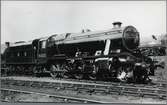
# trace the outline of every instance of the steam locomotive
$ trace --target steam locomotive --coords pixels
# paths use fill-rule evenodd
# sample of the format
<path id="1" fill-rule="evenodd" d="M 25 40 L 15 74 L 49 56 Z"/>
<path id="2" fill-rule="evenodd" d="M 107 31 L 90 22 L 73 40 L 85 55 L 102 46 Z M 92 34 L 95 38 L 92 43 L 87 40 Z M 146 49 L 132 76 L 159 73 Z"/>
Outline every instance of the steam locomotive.
<path id="1" fill-rule="evenodd" d="M 114 22 L 113 25 L 114 27 L 111 29 L 103 31 L 95 31 L 95 32 L 88 30 L 86 32 L 78 33 L 71 33 L 57 34 L 42 38 L 36 39 L 29 41 L 25 42 L 23 41 L 12 44 L 8 42 L 6 44 L 7 47 L 4 53 L 4 57 L 5 65 L 10 69 L 7 72 L 8 75 L 16 74 L 20 75 L 24 74 L 29 75 L 34 75 L 39 76 L 44 73 L 48 73 L 54 78 L 60 77 L 64 78 L 89 79 L 95 80 L 106 79 L 111 79 L 115 78 L 121 80 L 128 80 L 124 78 L 126 77 L 134 80 L 141 79 L 145 74 L 140 73 L 140 75 L 138 74 L 137 67 L 143 67 L 142 58 L 138 51 L 139 41 L 140 41 L 139 37 L 139 33 L 135 27 L 129 26 L 121 27 L 122 22 Z"/>

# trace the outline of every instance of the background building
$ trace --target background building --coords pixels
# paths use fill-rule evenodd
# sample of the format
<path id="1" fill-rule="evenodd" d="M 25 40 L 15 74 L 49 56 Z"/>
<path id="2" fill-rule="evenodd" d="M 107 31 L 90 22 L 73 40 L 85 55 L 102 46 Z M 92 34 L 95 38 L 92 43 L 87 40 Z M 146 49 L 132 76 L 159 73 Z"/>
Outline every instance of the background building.
<path id="1" fill-rule="evenodd" d="M 166 45 L 167 47 L 167 34 L 162 34 L 160 38 L 160 41 L 162 45 Z"/>

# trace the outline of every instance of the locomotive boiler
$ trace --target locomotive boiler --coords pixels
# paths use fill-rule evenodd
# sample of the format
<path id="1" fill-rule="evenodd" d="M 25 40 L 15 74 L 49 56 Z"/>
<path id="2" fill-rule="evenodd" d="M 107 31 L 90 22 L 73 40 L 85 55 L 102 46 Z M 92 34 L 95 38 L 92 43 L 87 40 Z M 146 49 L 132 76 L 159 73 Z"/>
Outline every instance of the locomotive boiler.
<path id="1" fill-rule="evenodd" d="M 19 73 L 32 74 L 40 75 L 42 73 L 48 73 L 54 78 L 58 77 L 84 79 L 82 78 L 93 79 L 121 78 L 134 73 L 134 65 L 138 60 L 139 56 L 137 56 L 137 51 L 139 44 L 140 39 L 139 38 L 139 33 L 135 27 L 129 26 L 121 27 L 122 22 L 113 22 L 114 27 L 108 30 L 100 31 L 88 31 L 80 33 L 73 33 L 57 34 L 53 35 L 43 38 L 36 39 L 28 42 L 24 42 L 16 43 L 13 45 L 9 45 L 5 52 L 6 65 L 10 68 L 11 71 L 19 71 Z M 133 75 L 130 76 L 133 77 Z"/>

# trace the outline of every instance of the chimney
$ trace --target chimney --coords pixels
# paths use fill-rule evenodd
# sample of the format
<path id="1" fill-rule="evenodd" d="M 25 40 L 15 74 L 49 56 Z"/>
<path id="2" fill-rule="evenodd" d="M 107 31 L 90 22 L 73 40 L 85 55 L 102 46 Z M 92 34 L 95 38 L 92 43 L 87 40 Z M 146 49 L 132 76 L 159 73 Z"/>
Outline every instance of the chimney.
<path id="1" fill-rule="evenodd" d="M 6 47 L 9 47 L 10 46 L 10 42 L 5 42 Z"/>
<path id="2" fill-rule="evenodd" d="M 112 23 L 114 28 L 120 28 L 122 23 L 120 22 L 116 22 Z"/>

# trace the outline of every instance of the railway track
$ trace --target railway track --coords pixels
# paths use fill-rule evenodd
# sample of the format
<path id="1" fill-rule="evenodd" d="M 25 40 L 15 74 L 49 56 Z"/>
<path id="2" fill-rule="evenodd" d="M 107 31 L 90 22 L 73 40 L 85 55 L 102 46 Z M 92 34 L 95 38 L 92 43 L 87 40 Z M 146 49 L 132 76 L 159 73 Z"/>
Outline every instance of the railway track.
<path id="1" fill-rule="evenodd" d="M 66 79 L 62 78 L 64 79 L 60 78 L 56 78 L 55 80 L 60 80 L 61 79 L 67 81 L 72 81 L 81 82 L 86 83 L 84 82 L 89 83 L 103 84 L 106 85 L 114 85 L 121 86 L 119 85 L 124 86 L 130 86 L 137 87 L 141 87 L 154 88 L 152 87 L 157 88 L 167 88 L 167 81 L 156 81 L 155 83 L 155 81 L 152 83 L 146 84 L 142 84 L 128 83 L 118 82 L 114 82 L 106 81 L 108 82 L 104 81 L 97 81 L 89 80 L 85 80 L 81 79 L 83 80 L 73 79 Z M 1 72 L 3 70 L 9 69 L 7 68 L 1 68 Z M 6 76 L 5 74 L 4 76 Z"/>
<path id="2" fill-rule="evenodd" d="M 105 103 L 103 102 L 94 100 L 79 98 L 75 97 L 71 97 L 58 95 L 53 94 L 49 93 L 40 92 L 34 91 L 27 91 L 26 89 L 26 91 L 18 89 L 0 88 L 1 92 L 11 94 L 21 93 L 24 94 L 34 94 L 46 96 L 54 98 L 58 100 L 60 101 L 58 102 L 67 103 L 72 103 L 70 102 L 75 103 Z"/>
<path id="3" fill-rule="evenodd" d="M 139 84 L 131 83 L 117 82 L 103 81 L 99 81 L 85 80 L 70 79 L 64 79 L 62 80 L 73 81 L 81 82 L 92 83 L 100 84 L 109 85 L 114 85 L 121 86 L 119 85 L 124 86 L 130 86 L 137 87 L 141 87 L 154 88 L 152 87 L 157 88 L 167 88 L 167 82 L 165 81 L 157 81 L 152 83 L 144 84 Z"/>
<path id="4" fill-rule="evenodd" d="M 165 81 L 158 81 L 151 83 L 145 84 L 141 84 L 129 83 L 117 82 L 103 81 L 98 81 L 88 80 L 84 80 L 70 79 L 56 78 L 54 79 L 50 78 L 50 80 L 54 81 L 58 81 L 62 80 L 63 81 L 67 81 L 71 82 L 71 81 L 83 83 L 91 83 L 96 84 L 109 85 L 122 86 L 126 86 L 139 87 L 154 88 L 162 89 L 167 88 L 167 82 Z M 5 77 L 3 78 L 2 76 L 2 79 L 9 79 L 18 78 L 16 77 Z M 29 77 L 32 78 L 38 78 L 36 77 Z"/>
<path id="5" fill-rule="evenodd" d="M 133 85 L 123 84 L 124 85 L 117 83 L 119 84 L 113 83 L 115 84 L 104 84 L 96 83 L 80 82 L 72 82 L 66 81 L 62 82 L 63 80 L 56 81 L 56 79 L 54 82 L 44 81 L 39 81 L 23 80 L 5 79 L 1 79 L 1 82 L 2 86 L 13 86 L 28 87 L 40 89 L 41 88 L 50 89 L 54 89 L 57 91 L 68 90 L 77 92 L 78 94 L 83 93 L 90 94 L 88 95 L 97 94 L 112 94 L 133 96 L 142 97 L 149 97 L 153 98 L 166 99 L 167 95 L 166 92 L 166 88 L 160 88 L 152 87 L 152 89 L 149 85 L 148 87 L 144 86 L 144 87 L 136 85 L 136 87 L 133 83 Z"/>

